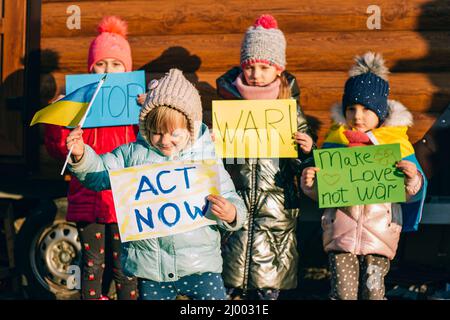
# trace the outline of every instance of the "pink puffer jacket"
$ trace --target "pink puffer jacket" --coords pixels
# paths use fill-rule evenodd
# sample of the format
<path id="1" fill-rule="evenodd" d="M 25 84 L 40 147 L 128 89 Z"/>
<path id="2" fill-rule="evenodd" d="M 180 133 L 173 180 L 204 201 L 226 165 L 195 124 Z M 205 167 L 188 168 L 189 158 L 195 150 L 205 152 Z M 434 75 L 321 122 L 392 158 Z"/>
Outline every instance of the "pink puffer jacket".
<path id="1" fill-rule="evenodd" d="M 382 255 L 392 259 L 395 255 L 401 231 L 401 207 L 397 204 L 384 203 L 384 204 L 364 205 L 327 209 L 322 216 L 323 240 L 323 247 L 326 252 L 333 251 L 339 251 L 348 252 L 359 255 L 376 254 Z"/>

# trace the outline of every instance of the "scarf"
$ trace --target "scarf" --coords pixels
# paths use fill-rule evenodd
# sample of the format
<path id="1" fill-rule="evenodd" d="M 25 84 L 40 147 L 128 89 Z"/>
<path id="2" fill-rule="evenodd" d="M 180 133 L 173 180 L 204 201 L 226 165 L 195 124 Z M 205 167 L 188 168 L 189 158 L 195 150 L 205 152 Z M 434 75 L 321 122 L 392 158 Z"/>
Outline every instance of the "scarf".
<path id="1" fill-rule="evenodd" d="M 236 87 L 243 98 L 247 100 L 258 100 L 265 99 L 270 100 L 278 98 L 281 80 L 277 78 L 276 80 L 271 83 L 267 85 L 262 87 L 256 86 L 250 86 L 243 83 L 242 76 L 242 72 L 236 79 L 233 83 Z"/>

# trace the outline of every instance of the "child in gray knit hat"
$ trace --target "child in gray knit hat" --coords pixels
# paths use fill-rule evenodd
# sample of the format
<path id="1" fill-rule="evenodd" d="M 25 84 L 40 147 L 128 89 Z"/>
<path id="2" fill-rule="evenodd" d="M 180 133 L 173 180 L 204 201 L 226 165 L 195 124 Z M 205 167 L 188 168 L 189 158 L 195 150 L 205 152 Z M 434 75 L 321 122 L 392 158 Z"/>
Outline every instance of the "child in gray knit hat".
<path id="1" fill-rule="evenodd" d="M 83 143 L 82 130 L 78 127 L 69 134 L 66 142 L 68 150 L 73 146 L 72 157 L 69 168 L 82 184 L 91 189 L 98 190 L 111 189 L 108 170 L 153 163 L 162 163 L 174 160 L 181 161 L 215 159 L 218 163 L 220 178 L 220 195 L 209 195 L 207 199 L 210 203 L 205 216 L 211 215 L 215 216 L 219 227 L 225 230 L 231 231 L 240 229 L 246 217 L 246 209 L 242 200 L 237 194 L 231 178 L 224 168 L 222 162 L 215 157 L 214 146 L 207 126 L 201 122 L 202 116 L 202 108 L 199 93 L 178 69 L 171 69 L 164 77 L 151 83 L 145 102 L 140 114 L 140 133 L 136 142 L 123 145 L 108 153 L 98 156 L 93 149 Z M 205 226 L 187 232 L 163 237 L 126 242 L 122 244 L 123 251 L 122 260 L 125 272 L 138 278 L 140 300 L 161 300 L 174 299 L 178 295 L 185 295 L 196 300 L 225 299 L 226 295 L 221 275 L 222 269 L 222 259 L 220 251 L 220 234 L 216 226 Z"/>
<path id="2" fill-rule="evenodd" d="M 264 300 L 277 299 L 281 289 L 294 289 L 297 285 L 297 273 L 298 259 L 296 233 L 296 222 L 299 211 L 299 177 L 302 169 L 311 158 L 314 145 L 311 131 L 300 108 L 299 99 L 300 92 L 295 77 L 285 71 L 286 61 L 286 41 L 282 31 L 278 29 L 277 21 L 270 15 L 262 15 L 256 20 L 255 24 L 247 29 L 242 42 L 240 56 L 240 67 L 235 67 L 217 79 L 217 88 L 219 95 L 225 99 L 245 100 L 272 99 L 297 99 L 297 131 L 292 138 L 298 145 L 298 157 L 294 159 L 245 159 L 245 164 L 229 164 L 228 158 L 225 167 L 230 173 L 239 193 L 244 200 L 250 213 L 247 222 L 242 229 L 225 235 L 223 248 L 224 266 L 223 278 L 232 298 L 239 296 Z"/>

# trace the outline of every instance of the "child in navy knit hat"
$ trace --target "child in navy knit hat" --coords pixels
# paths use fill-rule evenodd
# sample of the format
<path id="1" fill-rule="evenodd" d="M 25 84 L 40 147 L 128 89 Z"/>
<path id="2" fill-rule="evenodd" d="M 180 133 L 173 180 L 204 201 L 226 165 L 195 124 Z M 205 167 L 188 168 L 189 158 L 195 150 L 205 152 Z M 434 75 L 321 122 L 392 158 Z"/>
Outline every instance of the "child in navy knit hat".
<path id="1" fill-rule="evenodd" d="M 353 105 L 361 105 L 375 113 L 379 121 L 378 126 L 382 125 L 388 115 L 388 96 L 390 88 L 387 79 L 388 70 L 384 65 L 384 61 L 379 54 L 368 53 L 361 58 L 357 58 L 357 63 L 349 72 L 350 77 L 346 82 L 342 101 L 343 113 L 346 114 L 346 108 Z"/>
<path id="2" fill-rule="evenodd" d="M 381 56 L 370 52 L 356 59 L 356 63 L 350 71 L 350 77 L 346 83 L 341 105 L 334 105 L 332 112 L 334 123 L 322 147 L 349 147 L 396 143 L 400 144 L 402 159 L 396 166 L 404 175 L 407 203 L 384 203 L 360 205 L 326 209 L 322 217 L 323 239 L 324 250 L 328 253 L 331 276 L 330 299 L 353 300 L 360 299 L 377 300 L 384 299 L 385 290 L 384 279 L 389 270 L 390 262 L 395 256 L 401 231 L 416 231 L 420 220 L 426 189 L 426 178 L 414 154 L 414 150 L 406 134 L 408 127 L 412 125 L 412 115 L 400 102 L 388 100 L 389 86 L 387 79 L 388 71 Z M 312 199 L 317 200 L 315 177 L 318 168 L 310 167 L 303 170 L 300 188 Z"/>

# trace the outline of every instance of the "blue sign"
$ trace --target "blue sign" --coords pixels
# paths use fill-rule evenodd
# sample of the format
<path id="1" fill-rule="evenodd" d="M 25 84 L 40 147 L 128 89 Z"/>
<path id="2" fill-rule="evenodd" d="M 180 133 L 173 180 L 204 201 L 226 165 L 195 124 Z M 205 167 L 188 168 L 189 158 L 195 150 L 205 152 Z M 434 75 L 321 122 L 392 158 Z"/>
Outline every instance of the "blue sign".
<path id="1" fill-rule="evenodd" d="M 140 71 L 117 73 L 109 73 L 94 102 L 84 124 L 84 128 L 115 126 L 137 124 L 139 120 L 139 115 L 141 107 L 137 102 L 137 96 L 145 92 L 145 72 L 141 69 Z M 100 80 L 104 74 L 83 74 L 79 75 L 66 75 L 66 95 L 85 85 Z"/>

